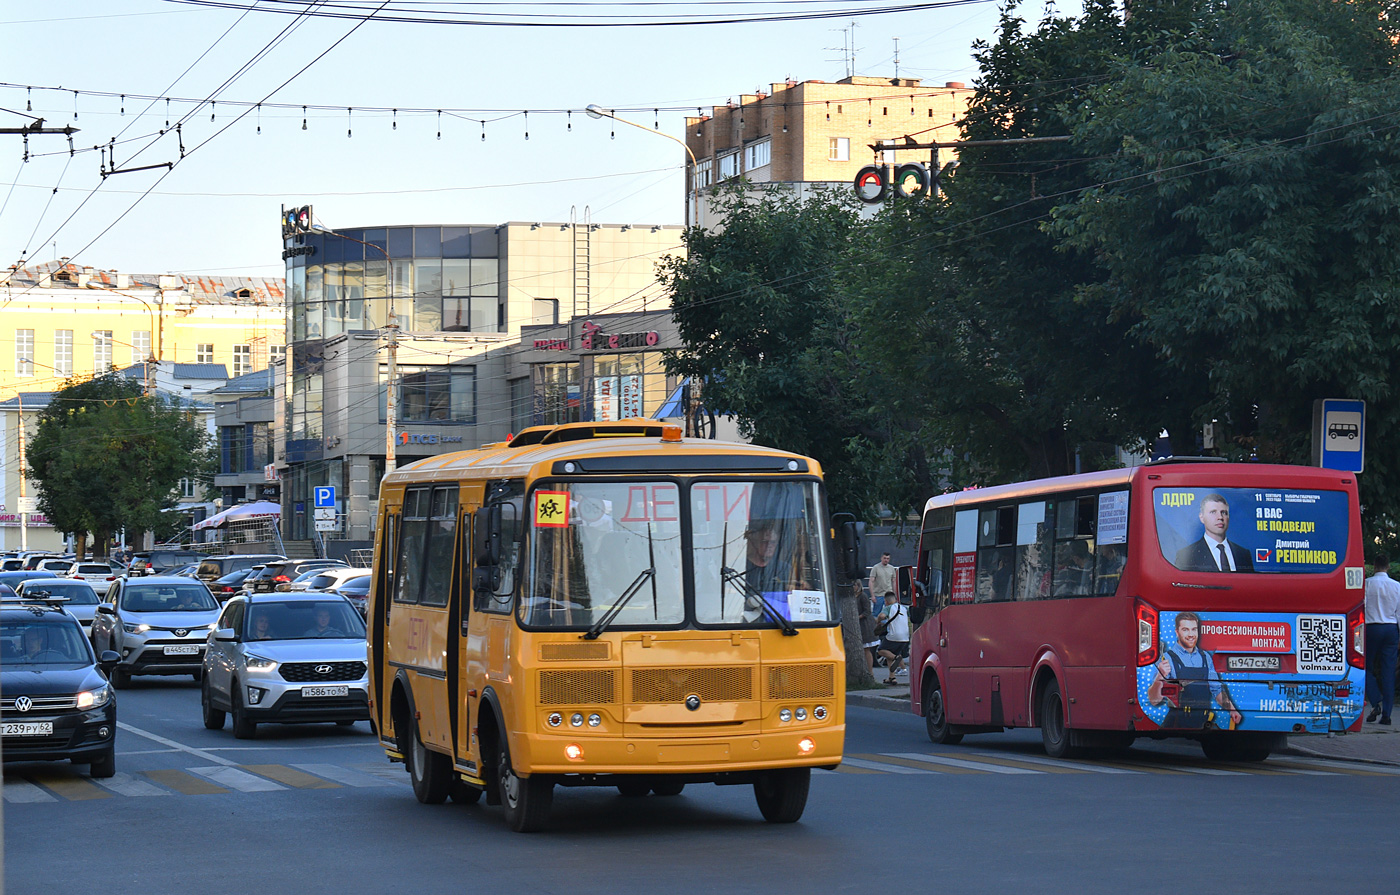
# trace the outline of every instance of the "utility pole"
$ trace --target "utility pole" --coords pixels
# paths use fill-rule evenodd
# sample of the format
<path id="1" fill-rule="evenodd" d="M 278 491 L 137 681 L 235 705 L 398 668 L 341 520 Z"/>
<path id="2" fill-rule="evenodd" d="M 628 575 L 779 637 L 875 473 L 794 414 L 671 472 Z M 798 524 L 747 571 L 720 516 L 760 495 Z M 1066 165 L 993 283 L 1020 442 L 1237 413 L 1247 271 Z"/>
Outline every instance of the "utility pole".
<path id="1" fill-rule="evenodd" d="M 18 414 L 18 447 L 19 469 L 19 511 L 21 526 L 21 550 L 27 550 L 27 524 L 28 516 L 26 503 L 27 499 L 26 484 L 26 463 L 25 450 L 26 436 L 22 402 L 22 392 L 17 392 Z"/>
<path id="2" fill-rule="evenodd" d="M 396 384 L 396 361 L 398 329 L 395 298 L 392 279 L 392 261 L 388 261 L 386 252 L 386 259 L 388 271 L 387 282 L 389 297 L 388 315 L 386 327 L 387 349 L 386 433 L 386 450 L 385 471 L 386 475 L 396 469 L 396 451 L 397 431 L 396 408 L 397 391 Z"/>

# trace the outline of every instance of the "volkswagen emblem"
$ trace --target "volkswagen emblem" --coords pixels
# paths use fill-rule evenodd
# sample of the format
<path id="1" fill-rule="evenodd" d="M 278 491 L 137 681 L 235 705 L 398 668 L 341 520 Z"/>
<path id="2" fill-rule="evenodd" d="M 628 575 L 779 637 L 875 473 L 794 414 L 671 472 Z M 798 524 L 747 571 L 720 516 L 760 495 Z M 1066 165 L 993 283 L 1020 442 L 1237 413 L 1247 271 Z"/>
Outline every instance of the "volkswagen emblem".
<path id="1" fill-rule="evenodd" d="M 697 711 L 701 704 L 701 700 L 699 696 L 695 694 L 686 696 L 685 703 L 686 708 L 691 711 Z"/>
<path id="2" fill-rule="evenodd" d="M 30 697 L 26 696 L 20 696 L 15 699 L 14 707 L 19 712 L 28 712 L 32 707 L 32 702 Z"/>
<path id="3" fill-rule="evenodd" d="M 174 634 L 178 637 L 185 637 L 188 633 L 188 629 L 180 628 L 174 629 Z"/>
<path id="4" fill-rule="evenodd" d="M 316 674 L 324 676 L 331 674 L 332 670 L 332 666 L 328 664 L 321 664 L 316 666 L 314 670 Z"/>

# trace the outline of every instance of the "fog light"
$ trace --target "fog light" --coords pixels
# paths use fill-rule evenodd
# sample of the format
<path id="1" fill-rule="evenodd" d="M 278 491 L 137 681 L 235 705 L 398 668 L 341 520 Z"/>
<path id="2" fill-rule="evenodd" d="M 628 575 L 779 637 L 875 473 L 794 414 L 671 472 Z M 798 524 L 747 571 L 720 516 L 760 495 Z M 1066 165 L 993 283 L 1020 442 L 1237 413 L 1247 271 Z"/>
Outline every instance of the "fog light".
<path id="1" fill-rule="evenodd" d="M 806 720 L 807 716 L 807 710 L 803 707 L 799 707 L 796 711 L 795 716 L 797 720 L 802 721 Z"/>
<path id="2" fill-rule="evenodd" d="M 785 723 L 792 720 L 792 713 L 790 709 L 785 708 L 780 710 L 779 715 L 780 721 Z"/>
<path id="3" fill-rule="evenodd" d="M 247 689 L 247 697 L 249 705 L 258 705 L 263 697 L 265 690 L 250 686 Z"/>
<path id="4" fill-rule="evenodd" d="M 826 706 L 819 705 L 813 710 L 813 716 L 817 721 L 826 720 L 828 713 Z"/>
<path id="5" fill-rule="evenodd" d="M 98 734 L 100 738 L 106 738 L 109 736 L 110 732 L 109 728 L 105 726 L 99 728 Z"/>
<path id="6" fill-rule="evenodd" d="M 813 739 L 809 737 L 804 737 L 799 741 L 798 746 L 799 752 L 804 755 L 812 753 L 815 749 L 816 745 Z"/>
<path id="7" fill-rule="evenodd" d="M 588 716 L 587 722 L 590 727 L 598 727 L 601 722 L 601 715 L 594 713 Z"/>
<path id="8" fill-rule="evenodd" d="M 547 720 L 548 725 L 552 727 L 559 727 L 562 723 L 562 715 L 556 711 L 548 715 Z"/>
<path id="9" fill-rule="evenodd" d="M 580 745 L 572 743 L 565 746 L 564 752 L 567 759 L 571 761 L 581 761 L 583 758 L 583 751 Z"/>
<path id="10" fill-rule="evenodd" d="M 584 716 L 580 713 L 574 713 L 569 720 L 572 727 L 581 727 L 584 722 Z"/>

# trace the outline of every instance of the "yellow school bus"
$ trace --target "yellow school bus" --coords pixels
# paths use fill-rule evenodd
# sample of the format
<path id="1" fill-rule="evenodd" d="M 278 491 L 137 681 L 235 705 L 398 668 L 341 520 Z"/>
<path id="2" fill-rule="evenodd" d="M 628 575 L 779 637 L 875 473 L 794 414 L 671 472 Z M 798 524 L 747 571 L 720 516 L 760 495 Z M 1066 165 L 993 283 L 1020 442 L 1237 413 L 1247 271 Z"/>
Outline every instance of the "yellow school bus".
<path id="1" fill-rule="evenodd" d="M 834 768 L 841 760 L 844 736 L 844 655 L 839 625 L 831 535 L 853 539 L 854 524 L 830 528 L 819 465 L 811 458 L 753 445 L 682 438 L 679 427 L 642 419 L 530 428 L 504 443 L 415 462 L 385 476 L 382 485 L 368 620 L 372 718 L 390 760 L 405 762 L 418 800 L 500 803 L 511 829 L 537 831 L 548 819 L 556 786 L 615 786 L 623 797 L 676 795 L 689 783 L 752 784 L 761 813 L 770 822 L 795 822 L 805 807 L 812 768 Z"/>

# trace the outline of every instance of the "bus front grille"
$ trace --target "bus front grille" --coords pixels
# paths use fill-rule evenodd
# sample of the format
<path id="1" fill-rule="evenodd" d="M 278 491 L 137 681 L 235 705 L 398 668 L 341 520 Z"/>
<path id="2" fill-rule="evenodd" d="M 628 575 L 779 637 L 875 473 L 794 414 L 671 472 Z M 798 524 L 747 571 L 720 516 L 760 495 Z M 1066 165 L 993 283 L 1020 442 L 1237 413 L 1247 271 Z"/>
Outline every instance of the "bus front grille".
<path id="1" fill-rule="evenodd" d="M 766 700 L 778 700 L 829 698 L 834 696 L 835 673 L 833 664 L 808 664 L 800 665 L 770 666 L 766 668 Z"/>
<path id="2" fill-rule="evenodd" d="M 690 695 L 695 694 L 704 702 L 744 701 L 753 699 L 753 669 L 749 667 L 638 668 L 631 671 L 631 703 L 661 703 L 682 702 Z"/>
<path id="3" fill-rule="evenodd" d="M 542 670 L 539 674 L 539 705 L 566 705 L 607 704 L 615 702 L 615 672 L 610 669 L 589 670 Z"/>

